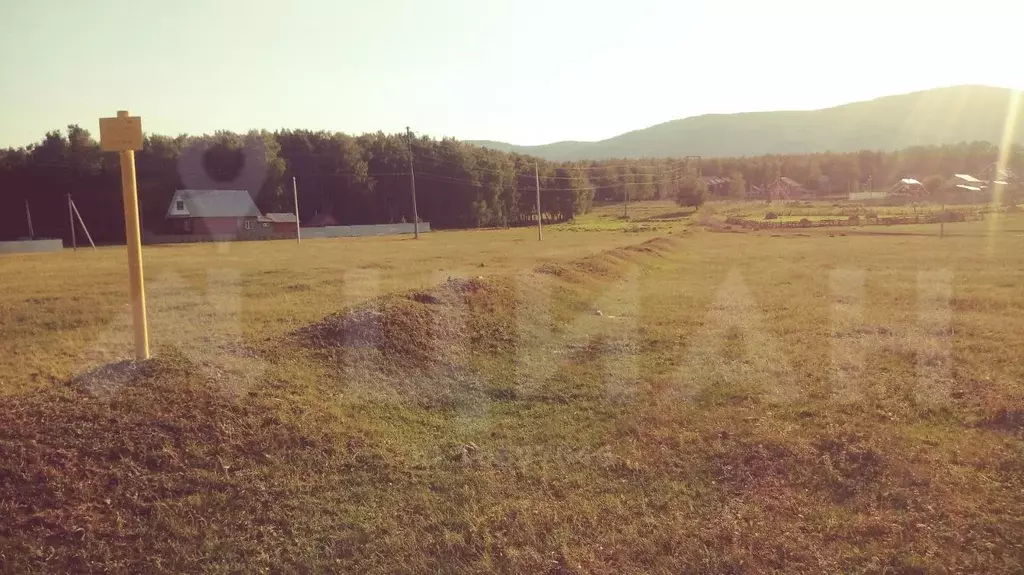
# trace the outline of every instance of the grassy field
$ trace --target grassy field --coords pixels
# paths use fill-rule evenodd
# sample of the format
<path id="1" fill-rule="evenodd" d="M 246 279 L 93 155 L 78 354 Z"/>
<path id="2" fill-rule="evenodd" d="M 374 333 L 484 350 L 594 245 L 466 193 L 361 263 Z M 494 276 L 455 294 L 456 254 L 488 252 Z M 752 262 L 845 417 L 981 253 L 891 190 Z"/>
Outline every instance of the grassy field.
<path id="1" fill-rule="evenodd" d="M 777 214 L 776 221 L 797 221 L 806 218 L 812 221 L 846 219 L 851 216 L 865 217 L 871 214 L 882 218 L 893 217 L 936 214 L 943 212 L 966 212 L 971 213 L 991 210 L 988 204 L 946 205 L 935 203 L 925 203 L 901 205 L 876 205 L 860 202 L 836 201 L 787 201 L 768 204 L 763 201 L 743 201 L 729 200 L 714 203 L 714 210 L 723 215 L 763 221 L 766 214 L 770 212 Z"/>
<path id="2" fill-rule="evenodd" d="M 6 406 L 0 418 L 0 571 L 92 571 L 215 572 L 260 571 L 642 573 L 1019 572 L 1024 568 L 1024 339 L 1020 269 L 1024 269 L 1024 218 L 1016 213 L 947 226 L 942 240 L 929 225 L 888 227 L 883 233 L 717 233 L 712 206 L 692 218 L 667 203 L 635 206 L 633 220 L 619 220 L 616 206 L 546 232 L 543 245 L 527 230 L 436 233 L 418 242 L 403 238 L 181 247 L 146 249 L 156 359 L 142 364 L 110 362 L 126 357 L 123 253 L 117 249 L 0 259 L 1 360 Z M 664 227 L 630 233 L 640 222 Z"/>
<path id="3" fill-rule="evenodd" d="M 589 213 L 578 217 L 572 222 L 558 225 L 557 229 L 568 231 L 607 231 L 614 230 L 630 232 L 659 232 L 664 234 L 687 224 L 693 214 L 692 208 L 681 208 L 671 201 L 646 201 L 648 202 L 631 203 L 628 207 L 620 203 L 599 204 Z"/>
<path id="4" fill-rule="evenodd" d="M 798 222 L 805 219 L 813 222 L 826 221 L 842 221 L 848 219 L 848 216 L 820 215 L 781 215 L 770 219 L 763 216 L 755 217 L 746 218 L 755 221 L 795 222 Z"/>
<path id="5" fill-rule="evenodd" d="M 624 226 L 581 235 L 554 226 L 546 230 L 546 242 L 538 244 L 534 228 L 424 234 L 418 242 L 401 236 L 336 240 L 314 239 L 298 245 L 289 241 L 147 246 L 144 255 L 152 341 L 157 355 L 172 348 L 200 354 L 216 354 L 218 349 L 259 344 L 321 318 L 324 314 L 383 293 L 438 284 L 450 276 L 471 277 L 531 269 L 546 262 L 576 258 L 653 237 L 653 232 L 622 233 Z M 123 246 L 54 254 L 26 254 L 0 258 L 0 274 L 5 285 L 0 297 L 0 339 L 6 343 L 0 351 L 0 395 L 61 381 L 73 375 L 131 355 L 126 258 Z"/>

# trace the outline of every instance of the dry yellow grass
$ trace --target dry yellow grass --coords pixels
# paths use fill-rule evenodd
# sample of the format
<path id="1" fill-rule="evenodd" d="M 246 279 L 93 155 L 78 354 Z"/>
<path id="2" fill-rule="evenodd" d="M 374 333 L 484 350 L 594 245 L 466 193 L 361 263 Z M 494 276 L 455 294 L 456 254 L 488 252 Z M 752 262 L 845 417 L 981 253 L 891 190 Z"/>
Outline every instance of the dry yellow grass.
<path id="1" fill-rule="evenodd" d="M 223 331 L 209 341 L 210 355 L 191 345 L 164 348 L 153 363 L 117 366 L 10 396 L 0 421 L 0 532 L 0 569 L 14 571 L 264 571 L 622 573 L 1021 572 L 1024 555 L 1024 383 L 1021 275 L 1024 264 L 1024 218 L 1014 214 L 996 221 L 949 224 L 941 241 L 932 226 L 893 227 L 880 234 L 676 232 L 677 238 L 622 249 L 643 239 L 623 232 L 574 232 L 574 247 L 551 257 L 487 246 L 507 263 L 493 274 L 475 273 L 477 240 L 531 232 L 454 232 L 446 256 L 462 264 L 429 266 L 388 286 L 411 290 L 371 300 L 374 290 L 336 289 L 328 269 L 302 271 L 285 253 L 245 264 L 241 331 Z M 58 315 L 43 315 L 22 336 L 52 346 L 44 321 L 89 311 L 68 303 Z M 485 279 L 433 289 L 456 267 Z M 214 327 L 235 325 L 210 304 L 197 319 Z M 187 260 L 223 258 L 213 246 L 197 246 Z M 208 265 L 182 281 L 204 293 Z M 85 285 L 103 269 L 82 267 L 80 283 Z"/>
<path id="2" fill-rule="evenodd" d="M 152 344 L 157 355 L 173 347 L 191 354 L 215 354 L 219 348 L 243 346 L 276 337 L 321 318 L 326 313 L 383 293 L 433 285 L 452 277 L 470 277 L 530 269 L 545 262 L 569 259 L 652 238 L 652 233 L 624 233 L 619 229 L 583 235 L 553 228 L 546 231 L 545 242 L 537 243 L 535 229 L 435 232 L 422 235 L 418 242 L 404 236 L 307 240 L 299 246 L 289 241 L 153 246 L 143 249 Z M 104 364 L 131 357 L 126 258 L 123 246 L 54 254 L 26 254 L 0 258 L 3 289 L 0 296 L 0 395 L 59 381 Z"/>

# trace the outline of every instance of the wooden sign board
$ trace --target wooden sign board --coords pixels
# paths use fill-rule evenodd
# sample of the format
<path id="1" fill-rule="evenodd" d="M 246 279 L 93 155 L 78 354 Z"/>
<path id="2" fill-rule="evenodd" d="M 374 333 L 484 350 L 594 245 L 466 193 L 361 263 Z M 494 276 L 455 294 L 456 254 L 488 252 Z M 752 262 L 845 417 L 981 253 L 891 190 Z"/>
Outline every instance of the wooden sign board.
<path id="1" fill-rule="evenodd" d="M 143 137 L 141 121 L 141 117 L 124 116 L 122 117 L 100 118 L 100 146 L 102 151 L 114 151 L 141 150 L 143 146 Z"/>

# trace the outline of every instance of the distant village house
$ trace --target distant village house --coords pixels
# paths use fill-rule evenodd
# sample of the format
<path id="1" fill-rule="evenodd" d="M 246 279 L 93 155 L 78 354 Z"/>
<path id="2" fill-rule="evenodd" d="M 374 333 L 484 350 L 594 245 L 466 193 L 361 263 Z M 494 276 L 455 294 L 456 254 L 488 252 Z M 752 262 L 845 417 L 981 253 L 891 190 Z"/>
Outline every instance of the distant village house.
<path id="1" fill-rule="evenodd" d="M 766 187 L 765 192 L 772 200 L 787 200 L 807 198 L 812 194 L 801 184 L 790 178 L 783 176 L 774 181 Z"/>
<path id="2" fill-rule="evenodd" d="M 717 176 L 712 176 L 703 178 L 705 184 L 710 195 L 723 197 L 731 195 L 732 180 L 729 178 Z"/>
<path id="3" fill-rule="evenodd" d="M 968 174 L 954 174 L 955 187 L 961 190 L 971 192 L 981 192 L 986 186 L 985 182 Z"/>
<path id="4" fill-rule="evenodd" d="M 327 227 L 340 225 L 337 219 L 328 211 L 318 212 L 303 224 L 304 227 Z"/>
<path id="5" fill-rule="evenodd" d="M 893 186 L 891 193 L 894 195 L 906 195 L 913 196 L 927 193 L 927 190 L 921 182 L 912 178 L 903 178 Z"/>
<path id="6" fill-rule="evenodd" d="M 295 213 L 284 213 L 268 213 L 261 217 L 259 221 L 262 228 L 270 228 L 276 233 L 286 234 L 295 232 L 297 219 Z"/>
<path id="7" fill-rule="evenodd" d="M 167 227 L 172 234 L 189 236 L 195 240 L 263 239 L 290 234 L 294 237 L 296 217 L 292 213 L 271 213 L 263 216 L 247 190 L 177 190 L 174 195 L 166 212 Z"/>

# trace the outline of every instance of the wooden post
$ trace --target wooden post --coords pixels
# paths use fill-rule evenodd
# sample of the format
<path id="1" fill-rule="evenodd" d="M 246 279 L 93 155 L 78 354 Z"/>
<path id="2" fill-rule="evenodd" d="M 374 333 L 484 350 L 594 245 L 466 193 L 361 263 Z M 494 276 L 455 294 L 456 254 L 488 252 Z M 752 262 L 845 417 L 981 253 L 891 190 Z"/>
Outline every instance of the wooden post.
<path id="1" fill-rule="evenodd" d="M 122 110 L 117 112 L 116 118 L 100 118 L 100 146 L 102 151 L 115 151 L 119 154 L 129 273 L 129 284 L 133 318 L 133 336 L 135 356 L 136 360 L 144 360 L 150 357 L 142 256 L 141 240 L 134 151 L 143 148 L 143 135 L 140 117 L 131 117 L 127 111 Z"/>
<path id="2" fill-rule="evenodd" d="M 541 200 L 540 194 L 539 171 L 538 165 L 535 161 L 536 200 L 538 240 L 542 241 L 543 238 L 542 233 L 542 223 Z"/>
<path id="3" fill-rule="evenodd" d="M 297 243 L 301 243 L 301 235 L 299 215 L 299 211 L 297 191 L 297 183 L 296 178 L 297 177 L 293 176 L 293 196 L 295 213 L 296 221 L 296 233 Z"/>
<path id="4" fill-rule="evenodd" d="M 150 357 L 144 283 L 140 228 L 136 182 L 134 151 L 129 149 L 120 151 L 120 160 L 125 216 L 126 237 L 129 262 L 130 289 L 133 312 L 133 324 L 135 355 L 139 361 Z M 118 117 L 127 116 L 127 112 L 119 112 Z"/>
<path id="5" fill-rule="evenodd" d="M 71 232 L 71 236 L 73 251 L 77 251 L 77 245 L 75 228 L 71 197 L 69 192 L 67 196 L 69 219 L 69 223 Z"/>

